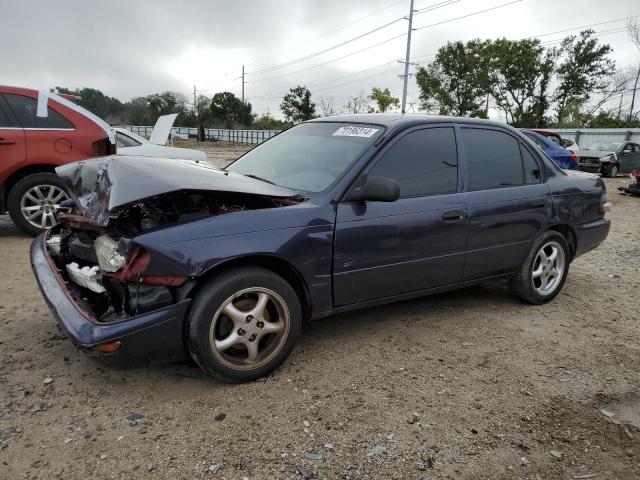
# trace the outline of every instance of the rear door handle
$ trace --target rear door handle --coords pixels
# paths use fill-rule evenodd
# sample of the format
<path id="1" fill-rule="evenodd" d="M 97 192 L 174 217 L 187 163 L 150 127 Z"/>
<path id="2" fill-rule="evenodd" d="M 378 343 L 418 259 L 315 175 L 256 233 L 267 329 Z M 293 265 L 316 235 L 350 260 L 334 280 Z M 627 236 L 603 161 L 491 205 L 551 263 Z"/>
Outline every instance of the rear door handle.
<path id="1" fill-rule="evenodd" d="M 15 144 L 15 141 L 7 140 L 0 138 L 0 145 L 11 145 Z"/>
<path id="2" fill-rule="evenodd" d="M 442 215 L 442 220 L 446 222 L 456 222 L 463 221 L 465 217 L 463 211 L 450 211 L 452 212 L 447 212 Z"/>
<path id="3" fill-rule="evenodd" d="M 530 207 L 533 208 L 542 208 L 546 207 L 547 203 L 546 200 L 535 200 L 530 202 Z"/>

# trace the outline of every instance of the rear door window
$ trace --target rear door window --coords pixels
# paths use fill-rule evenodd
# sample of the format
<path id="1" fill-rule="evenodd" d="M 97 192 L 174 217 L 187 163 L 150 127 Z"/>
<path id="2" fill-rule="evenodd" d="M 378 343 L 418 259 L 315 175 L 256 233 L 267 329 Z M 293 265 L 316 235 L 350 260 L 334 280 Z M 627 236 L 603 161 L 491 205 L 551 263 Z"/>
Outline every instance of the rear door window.
<path id="1" fill-rule="evenodd" d="M 49 106 L 47 107 L 48 117 L 39 117 L 36 115 L 37 111 L 37 100 L 31 97 L 20 95 L 4 94 L 7 101 L 23 128 L 28 129 L 32 128 L 43 129 L 73 129 L 74 125 L 61 115 Z"/>
<path id="2" fill-rule="evenodd" d="M 524 177 L 523 166 L 518 141 L 506 133 L 495 130 L 472 128 L 462 128 L 462 138 L 466 153 L 470 190 L 481 190 L 522 185 Z"/>

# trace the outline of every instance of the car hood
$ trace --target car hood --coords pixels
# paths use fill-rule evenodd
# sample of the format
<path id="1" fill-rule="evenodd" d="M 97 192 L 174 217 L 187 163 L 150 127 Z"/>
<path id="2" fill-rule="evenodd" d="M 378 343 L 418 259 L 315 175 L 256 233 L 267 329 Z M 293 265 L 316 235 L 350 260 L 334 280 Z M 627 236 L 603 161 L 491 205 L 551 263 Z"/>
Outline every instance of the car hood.
<path id="1" fill-rule="evenodd" d="M 586 150 L 579 150 L 575 153 L 581 157 L 588 157 L 599 158 L 610 155 L 615 154 L 615 152 L 613 151 L 606 151 Z"/>
<path id="2" fill-rule="evenodd" d="M 218 169 L 205 162 L 142 156 L 121 156 L 116 155 L 71 163 L 56 168 L 56 173 L 65 181 L 76 204 L 76 207 L 89 223 L 106 226 L 114 210 L 160 195 L 180 191 L 213 191 L 249 194 L 274 198 L 285 198 L 295 196 L 297 192 L 238 174 Z"/>

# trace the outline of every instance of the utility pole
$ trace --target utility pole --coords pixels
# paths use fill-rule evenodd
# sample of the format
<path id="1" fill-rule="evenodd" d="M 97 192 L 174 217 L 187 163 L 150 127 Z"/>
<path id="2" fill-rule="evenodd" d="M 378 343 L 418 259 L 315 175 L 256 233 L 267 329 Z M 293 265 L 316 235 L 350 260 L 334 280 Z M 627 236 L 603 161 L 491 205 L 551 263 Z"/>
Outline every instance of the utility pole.
<path id="1" fill-rule="evenodd" d="M 196 86 L 194 83 L 193 94 L 193 106 L 194 114 L 198 115 L 197 114 L 197 109 L 196 90 Z"/>
<path id="2" fill-rule="evenodd" d="M 629 114 L 628 123 L 628 127 L 631 127 L 634 115 L 634 111 L 636 92 L 637 92 L 638 84 L 640 77 L 640 67 L 639 65 L 638 69 L 633 89 L 632 93 L 631 104 Z"/>
<path id="3" fill-rule="evenodd" d="M 622 108 L 624 96 L 624 89 L 621 94 L 620 99 L 618 111 L 617 117 L 620 118 L 622 114 Z"/>
<path id="4" fill-rule="evenodd" d="M 245 69 L 243 64 L 242 67 L 242 95 L 241 93 L 242 101 L 243 106 L 245 102 Z"/>
<path id="5" fill-rule="evenodd" d="M 405 66 L 403 78 L 403 90 L 401 108 L 401 112 L 404 114 L 406 110 L 406 106 L 407 88 L 409 73 L 410 57 L 411 41 L 412 31 L 412 25 L 414 10 L 414 0 L 410 0 L 410 10 L 408 20 L 408 29 L 407 42 L 405 62 Z"/>

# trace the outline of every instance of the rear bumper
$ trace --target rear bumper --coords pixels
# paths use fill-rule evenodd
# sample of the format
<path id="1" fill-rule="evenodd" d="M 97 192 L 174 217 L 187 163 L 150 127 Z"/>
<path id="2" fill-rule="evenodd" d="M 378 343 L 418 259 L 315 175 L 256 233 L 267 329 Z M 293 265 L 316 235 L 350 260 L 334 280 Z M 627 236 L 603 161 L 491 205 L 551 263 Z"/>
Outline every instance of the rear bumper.
<path id="1" fill-rule="evenodd" d="M 45 241 L 45 232 L 32 241 L 30 254 L 32 267 L 41 291 L 49 307 L 54 314 L 61 329 L 70 340 L 84 353 L 91 354 L 90 347 L 109 342 L 121 341 L 121 347 L 110 357 L 126 357 L 127 359 L 160 357 L 164 359 L 185 356 L 183 337 L 183 322 L 191 299 L 186 299 L 173 305 L 151 312 L 128 318 L 119 322 L 107 323 L 100 323 L 75 300 L 65 281 L 60 275 L 58 269 L 47 253 Z"/>
<path id="2" fill-rule="evenodd" d="M 573 230 L 576 237 L 576 252 L 574 258 L 579 256 L 595 248 L 607 238 L 610 228 L 610 220 L 603 218 L 595 221 L 573 227 Z"/>

